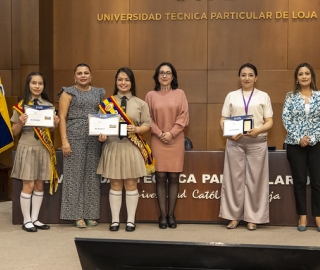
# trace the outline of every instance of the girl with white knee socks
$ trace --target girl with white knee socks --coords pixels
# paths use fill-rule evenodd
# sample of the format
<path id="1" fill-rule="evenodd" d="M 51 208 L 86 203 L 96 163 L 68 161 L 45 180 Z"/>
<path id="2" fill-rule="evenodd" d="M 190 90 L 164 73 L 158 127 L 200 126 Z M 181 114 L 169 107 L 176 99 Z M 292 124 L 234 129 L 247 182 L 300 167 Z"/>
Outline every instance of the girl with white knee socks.
<path id="1" fill-rule="evenodd" d="M 112 217 L 112 222 L 109 228 L 110 231 L 118 231 L 120 226 L 119 216 L 122 202 L 122 191 L 124 186 L 126 193 L 127 221 L 125 230 L 131 232 L 135 230 L 135 215 L 139 197 L 137 186 L 138 178 L 145 176 L 154 171 L 153 162 L 150 149 L 143 140 L 141 134 L 148 132 L 150 129 L 151 123 L 148 106 L 144 101 L 136 97 L 135 92 L 135 80 L 132 70 L 124 67 L 118 70 L 115 77 L 115 86 L 114 95 L 101 102 L 99 107 L 101 113 L 108 114 L 121 114 L 120 122 L 125 122 L 127 125 L 128 136 L 108 136 L 100 134 L 99 141 L 105 142 L 97 171 L 97 173 L 110 180 L 110 186 L 109 199 Z"/>
<path id="2" fill-rule="evenodd" d="M 22 229 L 28 232 L 35 232 L 39 229 L 46 230 L 51 226 L 41 223 L 38 219 L 44 193 L 44 180 L 50 180 L 50 193 L 57 188 L 58 181 L 58 177 L 56 169 L 56 156 L 50 133 L 54 129 L 25 126 L 28 116 L 25 112 L 25 105 L 54 106 L 49 101 L 45 88 L 45 81 L 43 75 L 37 72 L 31 72 L 27 77 L 24 92 L 24 99 L 14 106 L 13 115 L 11 119 L 12 125 L 12 131 L 15 136 L 21 134 L 14 161 L 11 177 L 22 180 L 23 184 L 20 199 L 21 208 L 23 216 L 23 224 Z M 54 127 L 58 127 L 59 117 L 54 115 Z"/>

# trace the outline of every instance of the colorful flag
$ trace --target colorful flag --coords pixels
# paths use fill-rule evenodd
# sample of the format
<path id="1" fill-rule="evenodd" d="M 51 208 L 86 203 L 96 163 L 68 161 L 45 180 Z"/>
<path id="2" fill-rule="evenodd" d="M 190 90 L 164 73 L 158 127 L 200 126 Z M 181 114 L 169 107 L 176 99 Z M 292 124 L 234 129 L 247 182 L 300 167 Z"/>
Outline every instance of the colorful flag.
<path id="1" fill-rule="evenodd" d="M 0 153 L 1 153 L 9 148 L 13 146 L 13 138 L 9 116 L 6 102 L 5 97 L 4 89 L 1 80 L 1 76 L 0 78 Z"/>

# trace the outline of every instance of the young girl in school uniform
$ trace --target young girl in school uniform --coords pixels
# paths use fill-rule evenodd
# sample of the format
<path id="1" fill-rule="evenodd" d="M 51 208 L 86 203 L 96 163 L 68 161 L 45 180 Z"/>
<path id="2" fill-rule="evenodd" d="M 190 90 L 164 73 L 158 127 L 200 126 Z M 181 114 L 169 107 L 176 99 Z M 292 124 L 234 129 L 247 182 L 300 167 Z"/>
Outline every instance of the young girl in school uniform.
<path id="1" fill-rule="evenodd" d="M 38 215 L 40 211 L 44 193 L 44 180 L 50 180 L 50 193 L 57 188 L 58 178 L 56 170 L 56 155 L 51 138 L 50 132 L 53 131 L 48 128 L 42 128 L 25 126 L 28 116 L 24 111 L 25 105 L 31 105 L 54 106 L 50 102 L 45 87 L 45 81 L 43 75 L 37 72 L 31 72 L 27 77 L 24 92 L 24 99 L 13 107 L 13 115 L 11 119 L 12 123 L 12 131 L 15 136 L 21 134 L 14 161 L 11 177 L 22 180 L 23 184 L 20 199 L 21 208 L 23 216 L 23 222 L 22 229 L 28 232 L 37 232 L 37 229 L 48 230 L 51 226 L 41 223 L 38 219 Z M 59 117 L 54 115 L 54 127 L 58 127 Z"/>

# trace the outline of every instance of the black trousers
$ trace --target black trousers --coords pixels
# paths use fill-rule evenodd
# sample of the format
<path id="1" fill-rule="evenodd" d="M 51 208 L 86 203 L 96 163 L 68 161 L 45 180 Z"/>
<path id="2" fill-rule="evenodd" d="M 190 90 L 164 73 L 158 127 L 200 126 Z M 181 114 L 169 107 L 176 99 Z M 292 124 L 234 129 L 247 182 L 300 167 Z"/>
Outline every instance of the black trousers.
<path id="1" fill-rule="evenodd" d="M 289 162 L 292 174 L 294 191 L 295 200 L 296 206 L 296 211 L 298 215 L 307 215 L 306 195 L 307 175 L 309 171 L 309 173 L 311 188 L 311 207 L 313 216 L 320 216 L 320 143 L 315 144 L 317 145 L 312 146 L 302 147 L 299 145 L 287 145 L 287 158 Z"/>

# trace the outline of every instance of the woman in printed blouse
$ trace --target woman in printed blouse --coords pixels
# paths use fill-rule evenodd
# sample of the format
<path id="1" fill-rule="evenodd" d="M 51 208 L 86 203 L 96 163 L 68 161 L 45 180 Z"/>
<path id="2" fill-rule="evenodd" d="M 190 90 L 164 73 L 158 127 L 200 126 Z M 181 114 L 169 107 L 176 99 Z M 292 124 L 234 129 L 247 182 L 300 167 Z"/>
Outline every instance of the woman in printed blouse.
<path id="1" fill-rule="evenodd" d="M 292 173 L 296 207 L 296 211 L 299 216 L 299 220 L 297 229 L 301 232 L 307 230 L 307 215 L 306 196 L 307 174 L 309 172 L 311 187 L 311 198 L 312 214 L 315 218 L 318 232 L 320 232 L 320 173 L 319 169 L 320 151 L 320 93 L 316 86 L 316 78 L 313 68 L 307 63 L 301 63 L 296 69 L 294 74 L 295 84 L 294 90 L 286 95 L 285 101 L 282 114 L 282 120 L 287 132 L 285 143 L 287 144 L 287 156 Z"/>

